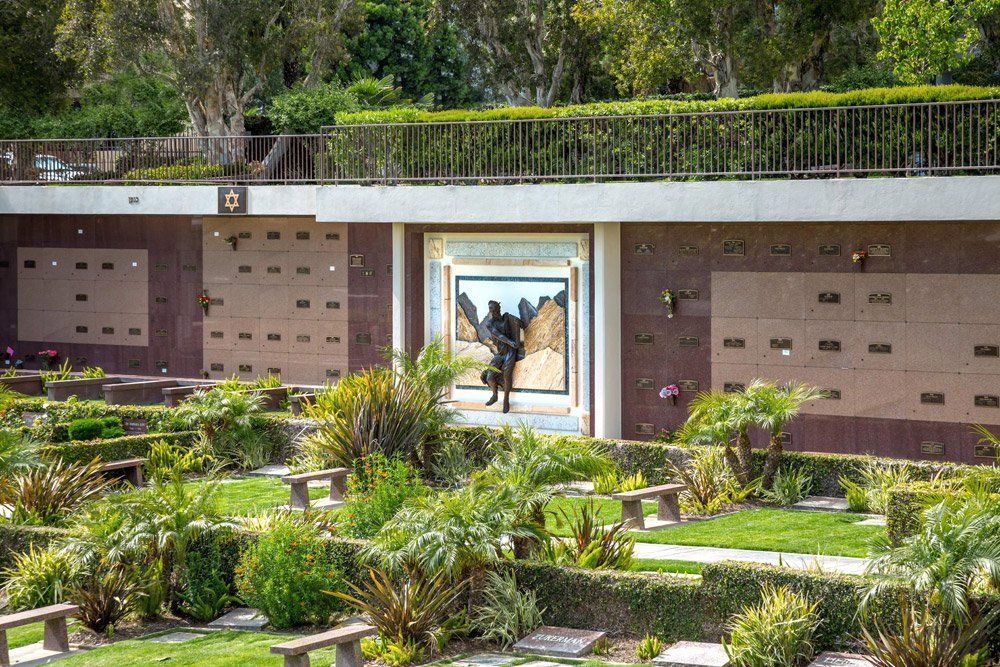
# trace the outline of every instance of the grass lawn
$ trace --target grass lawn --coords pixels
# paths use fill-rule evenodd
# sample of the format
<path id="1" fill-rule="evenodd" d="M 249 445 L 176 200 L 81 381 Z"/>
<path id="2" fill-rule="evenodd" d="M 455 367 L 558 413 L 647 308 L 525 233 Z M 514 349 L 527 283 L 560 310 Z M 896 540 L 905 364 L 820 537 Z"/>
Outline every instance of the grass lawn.
<path id="1" fill-rule="evenodd" d="M 221 484 L 217 497 L 224 515 L 235 516 L 254 514 L 283 505 L 288 505 L 290 496 L 290 486 L 281 482 L 277 477 L 247 477 L 245 478 L 232 478 L 234 481 L 225 481 Z M 310 498 L 314 501 L 328 496 L 328 487 L 323 488 L 310 488 Z M 191 481 L 187 485 L 197 485 L 199 481 Z"/>
<path id="2" fill-rule="evenodd" d="M 847 513 L 768 509 L 753 509 L 741 511 L 731 515 L 645 533 L 635 533 L 638 541 L 649 543 L 715 547 L 857 557 L 868 557 L 868 542 L 874 537 L 885 534 L 885 526 L 855 525 L 865 518 Z"/>
<path id="3" fill-rule="evenodd" d="M 705 564 L 697 562 L 680 560 L 670 560 L 646 559 L 636 558 L 632 568 L 632 571 L 647 572 L 679 573 L 684 574 L 700 574 Z"/>
<path id="4" fill-rule="evenodd" d="M 198 665 L 202 667 L 211 667 L 253 665 L 270 665 L 279 666 L 283 664 L 283 656 L 270 654 L 270 646 L 289 640 L 291 636 L 233 631 L 218 631 L 200 638 L 177 644 L 154 643 L 146 640 L 128 640 L 73 656 L 58 662 L 67 667 L 119 667 L 123 665 L 152 665 L 162 663 L 174 666 Z M 335 657 L 334 648 L 310 653 L 313 664 L 331 664 Z"/>
<path id="5" fill-rule="evenodd" d="M 44 623 L 39 623 L 14 628 L 7 631 L 8 643 L 10 649 L 18 648 L 42 641 L 44 634 Z M 68 630 L 71 634 L 79 628 L 79 622 L 75 620 L 70 619 L 67 624 Z"/>
<path id="6" fill-rule="evenodd" d="M 621 520 L 621 501 L 604 498 L 587 498 L 575 496 L 570 497 L 558 497 L 554 499 L 547 505 L 546 524 L 547 529 L 554 535 L 561 536 L 570 536 L 570 532 L 562 513 L 563 509 L 572 520 L 574 510 L 578 513 L 583 507 L 592 502 L 597 510 L 599 518 L 602 524 L 611 524 Z M 643 502 L 643 510 L 645 515 L 656 514 L 656 502 Z"/>

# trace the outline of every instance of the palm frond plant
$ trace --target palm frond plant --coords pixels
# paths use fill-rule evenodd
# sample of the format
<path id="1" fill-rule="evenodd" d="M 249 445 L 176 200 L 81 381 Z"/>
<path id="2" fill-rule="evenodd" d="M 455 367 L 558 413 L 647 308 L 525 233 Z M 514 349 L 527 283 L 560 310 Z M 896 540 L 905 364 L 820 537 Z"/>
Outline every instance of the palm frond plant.
<path id="1" fill-rule="evenodd" d="M 755 425 L 769 433 L 769 440 L 761 485 L 763 489 L 770 489 L 781 461 L 783 447 L 781 435 L 785 426 L 798 415 L 803 405 L 811 401 L 823 398 L 826 394 L 823 390 L 801 383 L 793 382 L 783 385 L 779 385 L 755 379 L 746 388 L 744 393 L 754 418 Z"/>
<path id="2" fill-rule="evenodd" d="M 752 451 L 749 435 L 749 427 L 755 422 L 743 392 L 726 392 L 712 390 L 698 393 L 689 405 L 689 416 L 685 423 L 674 433 L 673 440 L 677 445 L 705 445 L 721 447 L 726 461 L 739 484 L 746 487 L 751 481 L 753 472 Z"/>
<path id="3" fill-rule="evenodd" d="M 973 424 L 971 427 L 974 433 L 980 436 L 978 443 L 984 445 L 993 446 L 993 450 L 998 462 L 1000 462 L 1000 436 L 995 434 L 982 424 Z"/>
<path id="4" fill-rule="evenodd" d="M 61 460 L 32 468 L 16 473 L 8 483 L 0 487 L 0 503 L 11 506 L 10 522 L 16 523 L 59 527 L 64 525 L 71 514 L 87 503 L 97 499 L 108 489 L 110 482 L 101 475 L 99 458 L 87 464 L 66 463 Z"/>
<path id="5" fill-rule="evenodd" d="M 999 609 L 995 607 L 965 623 L 958 623 L 929 604 L 900 599 L 900 628 L 889 627 L 893 624 L 874 617 L 862 625 L 861 639 L 869 655 L 868 659 L 876 667 L 979 667 L 986 664 L 985 648 L 992 633 L 996 629 Z"/>
<path id="6" fill-rule="evenodd" d="M 28 435 L 20 433 L 11 429 L 0 429 L 0 487 L 8 484 L 14 475 L 29 470 L 39 463 L 38 448 L 38 443 Z"/>
<path id="7" fill-rule="evenodd" d="M 196 446 L 200 453 L 211 456 L 217 461 L 238 465 L 246 463 L 246 452 L 249 441 L 256 439 L 256 444 L 260 447 L 261 434 L 255 432 L 253 426 L 255 416 L 263 412 L 263 398 L 251 392 L 230 390 L 217 387 L 208 390 L 197 390 L 181 403 L 176 410 L 176 416 L 188 427 L 200 431 Z M 249 464 L 261 463 L 258 457 Z"/>
<path id="8" fill-rule="evenodd" d="M 884 538 L 874 544 L 875 555 L 868 565 L 868 574 L 874 579 L 863 600 L 868 603 L 882 592 L 900 584 L 927 598 L 931 604 L 960 624 L 974 618 L 978 612 L 973 594 L 979 590 L 1000 591 L 1000 509 L 994 499 L 968 497 L 947 499 L 925 510 L 920 531 L 906 538 L 895 548 Z"/>

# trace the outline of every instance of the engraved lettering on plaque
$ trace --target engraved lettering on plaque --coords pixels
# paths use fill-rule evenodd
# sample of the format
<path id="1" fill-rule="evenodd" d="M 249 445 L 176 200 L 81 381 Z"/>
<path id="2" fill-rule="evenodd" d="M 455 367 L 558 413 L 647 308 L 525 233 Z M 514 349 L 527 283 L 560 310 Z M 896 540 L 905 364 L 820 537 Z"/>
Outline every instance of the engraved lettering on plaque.
<path id="1" fill-rule="evenodd" d="M 167 362 L 162 360 L 160 361 L 156 361 L 154 362 L 154 366 L 158 369 L 165 370 L 168 366 Z"/>
<path id="2" fill-rule="evenodd" d="M 166 329 L 156 329 L 154 332 L 154 336 L 159 337 L 165 337 L 169 334 L 168 333 Z"/>
<path id="3" fill-rule="evenodd" d="M 296 273 L 300 275 L 309 275 L 311 272 L 310 267 L 297 267 L 296 269 Z"/>
<path id="4" fill-rule="evenodd" d="M 821 256 L 840 256 L 841 252 L 841 246 L 838 244 L 824 244 L 818 246 L 818 254 Z"/>
<path id="5" fill-rule="evenodd" d="M 102 270 L 114 270 L 115 266 L 113 262 L 106 262 L 101 265 Z"/>
<path id="6" fill-rule="evenodd" d="M 974 446 L 974 456 L 977 458 L 984 458 L 997 459 L 1000 449 L 995 446 L 984 444 L 980 444 Z"/>
<path id="7" fill-rule="evenodd" d="M 360 274 L 364 277 L 373 277 L 374 275 L 374 269 L 363 269 Z"/>
<path id="8" fill-rule="evenodd" d="M 690 336 L 684 336 L 678 338 L 678 343 L 680 347 L 697 347 L 700 345 L 700 341 L 698 337 Z"/>
<path id="9" fill-rule="evenodd" d="M 128 362 L 128 367 L 131 368 L 140 368 L 141 366 L 141 361 L 138 359 L 129 359 Z"/>
<path id="10" fill-rule="evenodd" d="M 689 392 L 697 392 L 699 389 L 699 382 L 696 380 L 678 380 L 676 384 L 680 391 Z"/>
<path id="11" fill-rule="evenodd" d="M 253 369 L 252 365 L 248 364 L 241 364 L 237 366 L 240 373 L 252 373 Z"/>
<path id="12" fill-rule="evenodd" d="M 310 308 L 310 301 L 306 299 L 300 299 L 296 301 L 296 308 L 305 309 Z"/>
<path id="13" fill-rule="evenodd" d="M 326 302 L 326 308 L 329 309 L 339 309 L 340 307 L 340 302 L 336 301 L 330 301 Z"/>
<path id="14" fill-rule="evenodd" d="M 945 394 L 938 392 L 925 392 L 920 394 L 920 403 L 925 404 L 941 405 L 945 404 Z"/>
<path id="15" fill-rule="evenodd" d="M 325 239 L 328 240 L 338 240 L 341 238 L 340 237 L 339 233 L 326 233 L 325 235 Z"/>
<path id="16" fill-rule="evenodd" d="M 771 256 L 791 256 L 792 252 L 792 248 L 790 244 L 774 244 L 770 246 L 769 252 Z"/>
<path id="17" fill-rule="evenodd" d="M 818 344 L 818 351 L 834 351 L 838 352 L 841 351 L 841 342 L 838 340 L 820 340 Z"/>
<path id="18" fill-rule="evenodd" d="M 840 293 L 834 292 L 822 292 L 818 294 L 818 303 L 827 304 L 837 304 L 841 303 L 841 297 Z"/>
<path id="19" fill-rule="evenodd" d="M 892 295 L 889 293 L 870 293 L 868 296 L 868 302 L 871 304 L 887 305 L 891 305 L 892 301 Z"/>
<path id="20" fill-rule="evenodd" d="M 115 332 L 115 328 L 113 327 L 102 327 L 102 334 L 107 335 L 113 335 Z"/>
<path id="21" fill-rule="evenodd" d="M 1000 407 L 1000 396 L 994 395 L 976 395 L 974 399 L 974 405 L 978 407 L 995 408 Z"/>
<path id="22" fill-rule="evenodd" d="M 268 266 L 266 270 L 267 274 L 280 274 L 281 272 L 281 267 L 279 266 Z"/>
<path id="23" fill-rule="evenodd" d="M 240 265 L 238 268 L 238 272 L 241 273 L 251 273 L 252 271 L 252 267 L 248 265 Z"/>
<path id="24" fill-rule="evenodd" d="M 987 344 L 976 344 L 974 347 L 974 357 L 1000 357 L 1000 346 Z"/>
<path id="25" fill-rule="evenodd" d="M 223 339 L 225 334 L 221 331 L 211 331 L 210 334 L 210 338 L 215 339 Z"/>
<path id="26" fill-rule="evenodd" d="M 341 340 L 339 336 L 328 336 L 325 338 L 325 342 L 328 343 L 338 344 L 342 341 Z"/>
<path id="27" fill-rule="evenodd" d="M 695 256 L 699 255 L 699 247 L 695 245 L 681 245 L 678 250 L 679 254 L 683 256 Z"/>
<path id="28" fill-rule="evenodd" d="M 655 435 L 655 430 L 654 425 L 650 423 L 635 423 L 635 433 L 638 435 Z"/>
<path id="29" fill-rule="evenodd" d="M 944 443 L 931 441 L 925 441 L 920 444 L 922 454 L 941 455 L 945 453 L 945 447 Z"/>
<path id="30" fill-rule="evenodd" d="M 892 350 L 892 345 L 889 343 L 872 343 L 868 345 L 868 352 L 872 354 L 891 354 Z"/>
<path id="31" fill-rule="evenodd" d="M 371 334 L 366 332 L 364 333 L 360 333 L 356 334 L 355 339 L 357 344 L 371 344 Z"/>
<path id="32" fill-rule="evenodd" d="M 653 343 L 654 338 L 653 334 L 647 333 L 638 333 L 634 335 L 634 343 L 638 345 L 648 345 Z"/>
<path id="33" fill-rule="evenodd" d="M 75 265 L 75 269 L 78 270 L 87 270 L 88 268 L 88 263 L 86 262 L 77 262 Z"/>
<path id="34" fill-rule="evenodd" d="M 128 330 L 128 334 L 136 336 L 141 335 L 141 328 L 129 328 Z"/>
<path id="35" fill-rule="evenodd" d="M 214 372 L 219 372 L 224 371 L 224 365 L 220 363 L 211 363 L 210 366 L 210 370 Z"/>
<path id="36" fill-rule="evenodd" d="M 741 392 L 745 390 L 747 386 L 743 383 L 731 382 L 725 382 L 723 388 L 724 392 L 729 393 Z"/>
<path id="37" fill-rule="evenodd" d="M 266 234 L 266 240 L 280 240 L 281 236 L 280 232 L 276 231 L 268 231 Z"/>
<path id="38" fill-rule="evenodd" d="M 653 379 L 649 378 L 639 378 L 635 380 L 635 389 L 654 389 L 654 383 Z"/>
<path id="39" fill-rule="evenodd" d="M 251 239 L 252 237 L 252 233 L 248 231 L 242 231 L 237 234 L 238 239 Z"/>
<path id="40" fill-rule="evenodd" d="M 681 289 L 677 291 L 677 298 L 680 300 L 699 300 L 700 296 L 699 290 L 695 289 Z"/>
<path id="41" fill-rule="evenodd" d="M 165 271 L 168 269 L 167 264 L 163 263 L 155 263 L 153 269 L 154 267 L 154 271 Z"/>
<path id="42" fill-rule="evenodd" d="M 651 243 L 640 243 L 634 245 L 634 254 L 647 255 L 654 254 L 655 250 L 655 244 Z"/>
<path id="43" fill-rule="evenodd" d="M 868 257 L 891 257 L 891 246 L 888 244 L 870 244 L 868 247 Z"/>
<path id="44" fill-rule="evenodd" d="M 241 340 L 252 340 L 253 337 L 251 332 L 239 332 L 238 335 L 238 339 Z"/>
<path id="45" fill-rule="evenodd" d="M 88 327 L 83 325 L 77 325 L 75 328 L 75 332 L 78 333 L 87 333 L 88 331 Z"/>
<path id="46" fill-rule="evenodd" d="M 297 231 L 296 234 L 296 240 L 310 240 L 310 232 L 306 231 Z"/>
<path id="47" fill-rule="evenodd" d="M 740 349 L 744 349 L 746 345 L 745 339 L 741 338 L 723 338 L 723 344 L 724 348 Z"/>
<path id="48" fill-rule="evenodd" d="M 153 300 L 158 304 L 166 304 L 168 301 L 167 297 L 162 296 L 158 296 Z"/>
<path id="49" fill-rule="evenodd" d="M 88 296 L 85 294 L 76 294 L 75 299 L 76 301 L 80 302 L 84 302 L 88 301 Z"/>
<path id="50" fill-rule="evenodd" d="M 184 264 L 183 266 L 182 264 L 182 271 L 189 272 L 196 272 L 198 269 L 197 265 L 188 264 Z"/>
<path id="51" fill-rule="evenodd" d="M 745 255 L 745 244 L 744 240 L 738 239 L 728 239 L 723 241 L 723 255 L 736 256 L 741 256 Z"/>
<path id="52" fill-rule="evenodd" d="M 329 378 L 340 378 L 341 374 L 340 370 L 334 369 L 328 369 L 326 372 L 326 376 Z"/>
<path id="53" fill-rule="evenodd" d="M 841 400 L 841 390 L 837 389 L 824 389 L 822 398 L 830 400 Z"/>
<path id="54" fill-rule="evenodd" d="M 789 350 L 792 349 L 792 339 L 788 338 L 771 338 L 770 341 L 770 348 L 773 349 Z"/>

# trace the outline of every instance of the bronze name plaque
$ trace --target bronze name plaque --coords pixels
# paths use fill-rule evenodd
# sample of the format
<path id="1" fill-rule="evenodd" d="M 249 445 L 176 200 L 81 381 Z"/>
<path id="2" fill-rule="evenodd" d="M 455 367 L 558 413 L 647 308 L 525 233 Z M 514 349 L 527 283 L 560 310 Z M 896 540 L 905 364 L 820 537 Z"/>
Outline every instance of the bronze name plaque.
<path id="1" fill-rule="evenodd" d="M 741 338 L 723 338 L 723 344 L 724 348 L 740 349 L 744 349 L 746 346 L 745 339 Z"/>
<path id="2" fill-rule="evenodd" d="M 974 456 L 978 458 L 985 458 L 996 459 L 1000 451 L 996 446 L 985 444 L 980 444 L 974 446 Z"/>
<path id="3" fill-rule="evenodd" d="M 224 338 L 224 333 L 221 331 L 211 331 L 210 334 L 210 338 L 215 339 L 220 339 Z"/>
<path id="4" fill-rule="evenodd" d="M 677 293 L 677 298 L 680 300 L 699 300 L 700 296 L 699 290 L 695 289 L 680 289 Z"/>
<path id="5" fill-rule="evenodd" d="M 182 264 L 182 271 L 189 272 L 196 272 L 198 269 L 197 265 L 186 264 Z"/>
<path id="6" fill-rule="evenodd" d="M 165 337 L 169 334 L 168 333 L 166 329 L 158 329 L 153 333 L 157 337 Z"/>
<path id="7" fill-rule="evenodd" d="M 210 366 L 210 370 L 216 372 L 220 372 L 224 370 L 224 365 L 220 363 L 211 363 Z"/>
<path id="8" fill-rule="evenodd" d="M 945 447 L 944 443 L 932 441 L 921 442 L 921 454 L 940 455 L 945 454 Z"/>
<path id="9" fill-rule="evenodd" d="M 252 267 L 248 265 L 240 265 L 238 268 L 238 272 L 241 273 L 251 273 L 252 271 Z"/>
<path id="10" fill-rule="evenodd" d="M 696 380 L 678 380 L 676 384 L 680 391 L 689 392 L 695 392 L 699 391 L 699 382 Z"/>
<path id="11" fill-rule="evenodd" d="M 239 372 L 244 373 L 252 373 L 253 369 L 252 365 L 248 364 L 239 364 L 238 367 Z"/>
<path id="12" fill-rule="evenodd" d="M 891 246 L 888 244 L 870 244 L 868 247 L 868 255 L 871 257 L 891 257 Z"/>
<path id="13" fill-rule="evenodd" d="M 326 233 L 325 236 L 325 240 L 339 240 L 340 238 L 340 234 L 338 233 Z"/>
<path id="14" fill-rule="evenodd" d="M 281 272 L 281 267 L 279 266 L 268 266 L 266 270 L 267 274 L 280 274 Z"/>
<path id="15" fill-rule="evenodd" d="M 87 270 L 88 268 L 88 263 L 86 262 L 77 262 L 75 265 L 75 269 L 78 270 Z"/>
<path id="16" fill-rule="evenodd" d="M 163 263 L 155 263 L 154 266 L 154 271 L 166 271 L 168 268 L 167 264 Z"/>
<path id="17" fill-rule="evenodd" d="M 281 373 L 281 368 L 275 367 L 269 367 L 266 372 L 270 375 L 280 375 Z"/>
<path id="18" fill-rule="evenodd" d="M 365 258 L 363 254 L 355 254 L 349 256 L 349 267 L 364 267 L 365 263 Z"/>
<path id="19" fill-rule="evenodd" d="M 920 394 L 920 403 L 925 404 L 941 405 L 945 404 L 945 394 L 938 392 L 925 392 Z"/>
<path id="20" fill-rule="evenodd" d="M 892 297 L 891 293 L 870 293 L 868 296 L 868 301 L 870 304 L 891 305 L 892 301 Z"/>
<path id="21" fill-rule="evenodd" d="M 818 246 L 818 254 L 821 256 L 840 256 L 841 252 L 841 246 L 838 244 L 825 244 Z"/>
<path id="22" fill-rule="evenodd" d="M 373 277 L 374 275 L 374 269 L 363 269 L 360 274 L 364 277 Z"/>
<path id="23" fill-rule="evenodd" d="M 109 327 L 105 326 L 107 327 L 102 327 L 102 334 L 107 335 L 112 335 L 116 332 L 114 327 Z"/>
<path id="24" fill-rule="evenodd" d="M 700 341 L 698 337 L 692 336 L 683 336 L 678 338 L 678 345 L 681 347 L 699 347 Z"/>
<path id="25" fill-rule="evenodd" d="M 840 293 L 834 292 L 822 292 L 818 294 L 818 303 L 827 304 L 837 304 L 841 303 L 841 297 Z"/>
<path id="26" fill-rule="evenodd" d="M 649 378 L 639 378 L 635 380 L 635 389 L 654 389 L 654 383 L 653 379 Z"/>
<path id="27" fill-rule="evenodd" d="M 307 343 L 311 342 L 311 336 L 309 335 L 301 335 L 301 334 L 296 336 L 296 342 L 301 343 Z"/>
<path id="28" fill-rule="evenodd" d="M 140 368 L 141 366 L 141 361 L 138 359 L 129 359 L 128 362 L 128 367 L 131 368 Z"/>
<path id="29" fill-rule="evenodd" d="M 141 335 L 141 328 L 129 328 L 128 330 L 128 334 L 131 335 Z"/>
<path id="30" fill-rule="evenodd" d="M 266 233 L 266 240 L 280 240 L 281 236 L 280 232 L 276 231 L 270 231 Z"/>
<path id="31" fill-rule="evenodd" d="M 841 351 L 841 341 L 837 340 L 820 340 L 818 344 L 818 351 L 835 351 L 837 352 Z"/>
<path id="32" fill-rule="evenodd" d="M 239 332 L 238 337 L 239 340 L 252 340 L 253 336 L 252 333 L 248 332 Z"/>
<path id="33" fill-rule="evenodd" d="M 655 250 L 655 244 L 651 243 L 640 243 L 638 244 L 634 244 L 634 254 L 645 255 L 649 255 L 654 254 Z"/>
<path id="34" fill-rule="evenodd" d="M 296 273 L 300 275 L 308 275 L 312 272 L 311 271 L 310 267 L 297 267 L 296 269 Z"/>
<path id="35" fill-rule="evenodd" d="M 638 345 L 648 345 L 653 343 L 654 339 L 653 334 L 647 333 L 638 333 L 634 335 L 634 343 Z"/>
<path id="36" fill-rule="evenodd" d="M 166 304 L 168 301 L 167 297 L 161 296 L 159 296 L 154 299 L 155 303 L 160 304 Z"/>
<path id="37" fill-rule="evenodd" d="M 830 400 L 841 400 L 841 390 L 837 389 L 824 389 L 823 392 L 823 398 Z"/>
<path id="38" fill-rule="evenodd" d="M 1000 396 L 994 395 L 976 395 L 974 398 L 974 405 L 977 407 L 982 407 L 995 408 L 1000 407 Z"/>
<path id="39" fill-rule="evenodd" d="M 723 255 L 737 256 L 741 256 L 745 255 L 745 244 L 744 240 L 738 239 L 728 239 L 723 241 Z"/>
<path id="40" fill-rule="evenodd" d="M 77 325 L 75 328 L 75 332 L 78 333 L 87 333 L 88 331 L 88 327 L 84 325 Z"/>
<path id="41" fill-rule="evenodd" d="M 251 239 L 252 237 L 252 233 L 248 231 L 242 231 L 237 234 L 238 239 Z"/>
<path id="42" fill-rule="evenodd" d="M 84 302 L 88 301 L 88 295 L 86 294 L 76 294 L 75 299 L 76 301 L 80 302 Z"/>
<path id="43" fill-rule="evenodd" d="M 779 439 L 782 445 L 790 445 L 792 442 L 792 434 L 788 432 L 779 432 Z"/>
<path id="44" fill-rule="evenodd" d="M 638 435 L 655 435 L 655 430 L 654 425 L 650 423 L 636 423 L 635 426 L 635 433 Z"/>
<path id="45" fill-rule="evenodd" d="M 974 346 L 974 357 L 1000 357 L 1000 346 L 987 344 L 978 344 Z"/>
<path id="46" fill-rule="evenodd" d="M 874 354 L 891 354 L 892 350 L 891 344 L 887 343 L 873 343 L 868 345 L 868 352 Z"/>
<path id="47" fill-rule="evenodd" d="M 224 304 L 224 299 L 220 297 L 214 297 L 210 299 L 210 305 L 217 306 L 223 306 Z"/>
<path id="48" fill-rule="evenodd" d="M 107 263 L 102 263 L 102 270 L 114 270 L 114 266 L 115 266 L 113 262 L 105 262 Z"/>
<path id="49" fill-rule="evenodd" d="M 699 255 L 699 247 L 694 245 L 681 245 L 678 250 L 679 254 L 683 256 L 695 256 Z"/>
<path id="50" fill-rule="evenodd" d="M 328 301 L 325 305 L 327 309 L 339 309 L 340 307 L 340 302 L 336 301 Z"/>
<path id="51" fill-rule="evenodd" d="M 771 338 L 770 341 L 770 349 L 792 350 L 792 339 L 788 338 Z"/>
<path id="52" fill-rule="evenodd" d="M 281 341 L 282 337 L 280 333 L 268 333 L 266 336 L 266 340 L 274 342 Z"/>
<path id="53" fill-rule="evenodd" d="M 300 299 L 296 301 L 296 308 L 306 309 L 310 308 L 310 300 L 306 299 Z"/>
<path id="54" fill-rule="evenodd" d="M 297 231 L 296 234 L 296 240 L 310 240 L 310 233 L 307 231 Z"/>
<path id="55" fill-rule="evenodd" d="M 725 382 L 723 388 L 724 392 L 729 393 L 741 392 L 745 390 L 747 386 L 743 383 L 731 382 Z"/>
<path id="56" fill-rule="evenodd" d="M 338 344 L 342 341 L 341 340 L 339 336 L 328 336 L 325 338 L 325 342 L 328 343 Z"/>
<path id="57" fill-rule="evenodd" d="M 770 246 L 769 251 L 770 255 L 775 256 L 791 256 L 792 252 L 792 248 L 790 244 L 774 244 Z"/>
<path id="58" fill-rule="evenodd" d="M 25 260 L 24 263 L 24 268 L 36 268 L 36 261 L 34 260 Z"/>

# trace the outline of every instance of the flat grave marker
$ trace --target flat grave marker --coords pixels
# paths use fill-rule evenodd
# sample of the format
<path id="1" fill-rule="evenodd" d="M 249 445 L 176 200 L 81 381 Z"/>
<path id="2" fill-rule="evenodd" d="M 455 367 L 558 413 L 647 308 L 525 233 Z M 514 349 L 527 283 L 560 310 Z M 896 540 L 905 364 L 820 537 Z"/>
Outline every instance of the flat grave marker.
<path id="1" fill-rule="evenodd" d="M 686 641 L 681 641 L 674 644 L 663 651 L 653 661 L 654 667 L 728 667 L 730 661 L 722 645 L 714 643 Z"/>
<path id="2" fill-rule="evenodd" d="M 563 657 L 582 657 L 590 654 L 596 642 L 605 637 L 606 632 L 573 629 L 548 626 L 541 626 L 513 646 L 514 650 L 520 652 Z"/>

